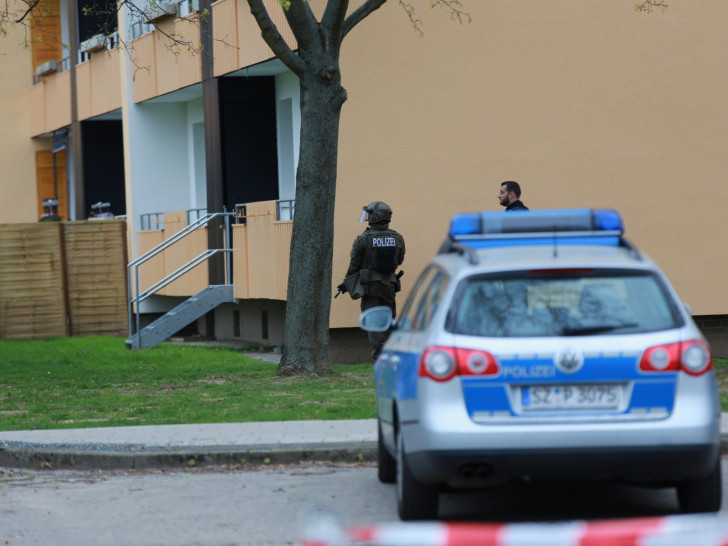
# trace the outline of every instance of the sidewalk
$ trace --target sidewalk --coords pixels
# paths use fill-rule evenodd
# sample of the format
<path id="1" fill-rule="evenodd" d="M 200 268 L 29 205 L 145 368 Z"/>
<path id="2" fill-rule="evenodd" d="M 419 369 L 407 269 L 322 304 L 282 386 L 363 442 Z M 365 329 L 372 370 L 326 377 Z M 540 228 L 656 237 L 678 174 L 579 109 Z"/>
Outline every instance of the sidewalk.
<path id="1" fill-rule="evenodd" d="M 192 425 L 146 426 L 0 432 L 0 467 L 23 468 L 133 469 L 221 464 L 260 463 L 293 463 L 318 460 L 355 462 L 376 460 L 376 419 L 364 420 L 270 422 Z"/>

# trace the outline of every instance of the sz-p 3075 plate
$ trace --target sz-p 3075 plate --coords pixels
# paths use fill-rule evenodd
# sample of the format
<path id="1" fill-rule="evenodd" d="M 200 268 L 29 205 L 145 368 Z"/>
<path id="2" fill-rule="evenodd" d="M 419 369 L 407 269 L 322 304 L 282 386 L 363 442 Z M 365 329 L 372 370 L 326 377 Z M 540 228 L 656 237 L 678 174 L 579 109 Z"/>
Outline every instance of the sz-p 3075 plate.
<path id="1" fill-rule="evenodd" d="M 617 384 L 581 384 L 577 385 L 534 385 L 521 387 L 521 406 L 524 411 L 600 409 L 601 410 L 616 409 L 621 406 L 622 398 L 622 386 Z"/>

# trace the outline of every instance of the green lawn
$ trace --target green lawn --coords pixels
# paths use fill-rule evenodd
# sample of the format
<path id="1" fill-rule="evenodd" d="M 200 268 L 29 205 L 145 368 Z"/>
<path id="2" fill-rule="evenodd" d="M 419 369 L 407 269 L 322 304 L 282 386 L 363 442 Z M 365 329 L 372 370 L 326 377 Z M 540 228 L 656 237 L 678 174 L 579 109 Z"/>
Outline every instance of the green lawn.
<path id="1" fill-rule="evenodd" d="M 720 391 L 721 405 L 724 412 L 728 411 L 728 359 L 713 359 L 716 374 L 716 378 Z"/>
<path id="2" fill-rule="evenodd" d="M 86 337 L 28 341 L 0 340 L 0 430 L 14 430 L 108 426 L 322 419 L 351 419 L 376 417 L 372 365 L 335 365 L 333 373 L 317 377 L 275 377 L 276 365 L 249 358 L 239 350 L 229 348 L 167 344 L 149 350 L 129 351 L 121 339 L 104 337 Z"/>
<path id="3" fill-rule="evenodd" d="M 104 337 L 85 337 L 26 341 L 0 340 L 0 430 L 15 430 L 111 426 L 287 420 L 372 418 L 376 416 L 372 365 L 334 365 L 334 373 L 316 377 L 275 377 L 276 366 L 247 357 L 240 349 L 165 343 L 151 350 L 129 351 L 121 339 Z M 720 388 L 723 410 L 728 412 L 728 359 L 716 359 L 714 363 Z"/>

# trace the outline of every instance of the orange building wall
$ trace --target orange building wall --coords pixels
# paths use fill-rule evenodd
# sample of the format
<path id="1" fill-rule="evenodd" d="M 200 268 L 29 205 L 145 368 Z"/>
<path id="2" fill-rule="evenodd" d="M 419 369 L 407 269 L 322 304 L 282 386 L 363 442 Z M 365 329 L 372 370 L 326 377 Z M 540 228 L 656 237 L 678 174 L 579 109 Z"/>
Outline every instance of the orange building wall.
<path id="1" fill-rule="evenodd" d="M 556 0 L 538 4 L 528 0 L 471 0 L 463 2 L 473 22 L 460 25 L 443 10 L 416 3 L 424 34 L 416 34 L 396 2 L 388 2 L 346 38 L 342 51 L 342 81 L 349 94 L 341 115 L 333 286 L 344 277 L 351 243 L 363 226 L 356 221 L 364 204 L 384 199 L 394 210 L 392 228 L 402 231 L 407 243 L 405 295 L 444 237 L 451 214 L 465 210 L 502 210 L 495 198 L 501 181 L 513 179 L 523 184 L 523 200 L 530 208 L 611 207 L 623 213 L 627 237 L 659 263 L 695 314 L 728 313 L 728 287 L 721 276 L 728 268 L 728 242 L 723 217 L 728 195 L 728 103 L 725 99 L 728 4 L 715 0 L 703 2 L 670 2 L 668 8 L 648 14 L 634 12 L 633 2 L 579 2 Z M 332 325 L 354 325 L 359 303 L 338 297 L 332 306 Z"/>

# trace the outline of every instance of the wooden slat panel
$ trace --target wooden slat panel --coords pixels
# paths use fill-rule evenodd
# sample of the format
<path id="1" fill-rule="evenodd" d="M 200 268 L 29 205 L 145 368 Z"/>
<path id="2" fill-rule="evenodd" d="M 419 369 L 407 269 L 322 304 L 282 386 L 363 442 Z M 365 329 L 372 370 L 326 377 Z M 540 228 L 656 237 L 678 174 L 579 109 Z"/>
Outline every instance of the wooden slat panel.
<path id="1" fill-rule="evenodd" d="M 287 290 L 289 270 L 290 250 L 293 221 L 275 222 L 276 240 L 277 278 L 278 299 L 283 300 L 287 300 Z"/>
<path id="2" fill-rule="evenodd" d="M 165 276 L 165 254 L 163 251 L 139 266 L 139 276 L 140 292 L 147 289 Z M 139 256 L 143 255 L 150 250 L 164 241 L 164 230 L 145 230 L 138 233 Z M 136 280 L 132 278 L 132 286 Z M 132 268 L 131 275 L 135 274 Z M 159 293 L 164 295 L 164 292 Z"/>
<path id="3" fill-rule="evenodd" d="M 157 76 L 157 93 L 162 95 L 201 81 L 201 55 L 190 51 L 183 45 L 176 45 L 164 32 L 174 36 L 182 36 L 178 39 L 185 41 L 190 41 L 192 48 L 199 44 L 199 29 L 195 24 L 183 19 L 169 18 L 158 23 L 160 29 L 165 31 L 153 30 Z"/>
<path id="4" fill-rule="evenodd" d="M 125 245 L 126 223 L 118 220 L 102 220 L 64 223 L 65 250 L 72 335 L 87 335 L 91 334 L 121 336 L 127 332 L 127 296 L 126 267 L 127 259 Z"/>
<path id="5" fill-rule="evenodd" d="M 248 276 L 247 241 L 247 230 L 245 224 L 237 224 L 232 226 L 233 252 L 233 275 L 234 297 L 242 299 L 249 298 Z"/>
<path id="6" fill-rule="evenodd" d="M 166 276 L 170 274 L 191 261 L 205 251 L 208 245 L 206 228 L 199 228 L 174 244 L 165 251 Z M 192 296 L 209 285 L 208 263 L 206 260 L 166 287 L 165 295 L 184 296 Z M 165 233 L 167 228 L 165 219 Z"/>
<path id="7" fill-rule="evenodd" d="M 242 4 L 238 9 L 238 41 L 240 49 L 238 55 L 241 68 L 255 64 L 273 58 L 274 54 L 262 38 L 259 26 L 247 7 L 245 0 L 236 0 Z M 277 0 L 265 0 L 265 5 L 272 19 L 282 36 L 293 49 L 297 48 L 297 43 L 286 21 L 283 9 Z"/>
<path id="8" fill-rule="evenodd" d="M 249 275 L 249 289 L 251 298 L 279 299 L 278 287 L 278 277 L 276 252 L 272 249 L 276 249 L 276 233 L 273 225 L 276 220 L 276 201 L 267 201 L 248 204 L 246 221 L 248 233 L 247 248 L 248 264 L 255 268 L 255 274 L 250 270 Z"/>
<path id="9" fill-rule="evenodd" d="M 53 131 L 70 125 L 71 121 L 71 101 L 70 70 L 65 72 L 57 73 L 51 75 L 46 78 L 46 131 Z"/>
<path id="10" fill-rule="evenodd" d="M 238 41 L 237 18 L 238 4 L 237 0 L 221 0 L 212 4 L 213 22 L 213 34 L 215 38 L 213 46 L 214 58 L 214 71 L 216 77 L 236 70 L 240 67 L 238 56 Z"/>
<path id="11" fill-rule="evenodd" d="M 38 338 L 68 335 L 125 335 L 127 327 L 126 248 L 126 222 L 117 220 L 104 221 L 62 222 L 0 225 L 0 338 Z"/>
<path id="12" fill-rule="evenodd" d="M 109 50 L 104 49 L 93 53 L 90 57 L 90 89 L 91 109 L 90 116 L 97 116 L 111 111 L 121 107 L 121 72 L 120 67 L 121 51 L 117 49 Z M 79 95 L 79 109 L 81 100 Z"/>
<path id="13" fill-rule="evenodd" d="M 179 89 L 202 81 L 202 56 L 206 53 L 197 51 L 191 51 L 186 48 L 182 47 L 176 57 L 178 71 L 179 85 Z M 194 49 L 200 45 L 200 24 L 186 18 L 175 20 L 175 29 L 179 36 L 182 36 L 185 41 L 189 41 Z"/>
<path id="14" fill-rule="evenodd" d="M 186 226 L 186 213 L 182 211 L 164 213 L 164 228 L 163 232 L 165 241 L 169 239 Z M 184 258 L 184 254 L 178 249 L 181 247 L 173 245 L 163 252 L 165 261 L 165 266 L 164 275 L 155 280 L 157 281 L 173 272 L 179 267 L 185 263 Z M 184 295 L 185 290 L 182 282 L 178 281 L 169 285 L 158 292 L 161 295 Z"/>
<path id="15" fill-rule="evenodd" d="M 76 65 L 76 74 L 77 82 L 76 86 L 77 92 L 77 100 L 78 116 L 80 120 L 84 120 L 93 116 L 92 101 L 91 69 L 91 61 L 86 61 Z"/>
<path id="16" fill-rule="evenodd" d="M 157 95 L 157 75 L 156 62 L 155 33 L 148 33 L 132 41 L 133 50 L 137 61 L 131 69 L 133 73 L 133 99 L 135 103 L 141 102 Z"/>
<path id="17" fill-rule="evenodd" d="M 0 338 L 37 338 L 66 335 L 66 316 L 64 300 L 61 260 L 61 223 L 47 223 L 0 225 Z"/>

